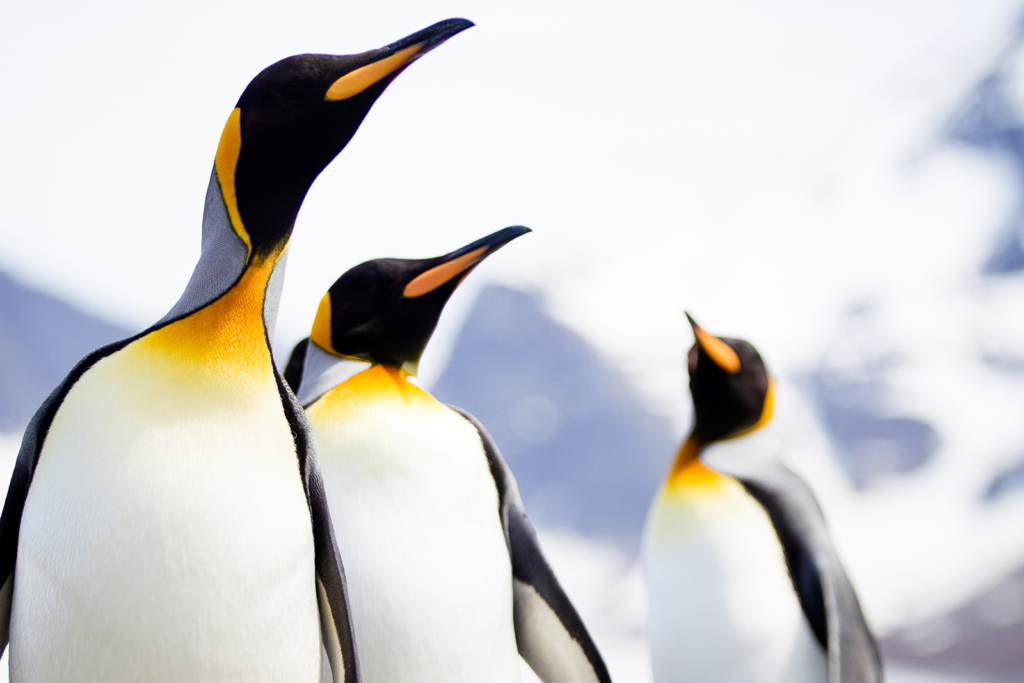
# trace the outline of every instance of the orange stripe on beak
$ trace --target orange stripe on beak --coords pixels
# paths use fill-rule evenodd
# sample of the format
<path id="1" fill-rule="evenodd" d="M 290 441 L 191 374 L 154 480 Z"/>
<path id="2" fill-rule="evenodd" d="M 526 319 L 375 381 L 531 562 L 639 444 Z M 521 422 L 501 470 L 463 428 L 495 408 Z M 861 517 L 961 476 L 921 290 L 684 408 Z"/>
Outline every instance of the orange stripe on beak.
<path id="1" fill-rule="evenodd" d="M 735 351 L 723 341 L 695 325 L 694 330 L 698 343 L 708 356 L 722 369 L 730 373 L 735 373 L 740 370 L 741 362 Z"/>
<path id="2" fill-rule="evenodd" d="M 331 85 L 326 94 L 326 99 L 332 101 L 343 100 L 355 96 L 407 64 L 422 50 L 422 43 L 404 49 L 376 62 L 371 63 L 357 69 L 339 78 Z"/>
<path id="3" fill-rule="evenodd" d="M 475 264 L 488 251 L 488 247 L 482 247 L 460 257 L 434 267 L 418 276 L 406 285 L 403 294 L 406 298 L 415 298 L 426 294 L 438 288 Z"/>

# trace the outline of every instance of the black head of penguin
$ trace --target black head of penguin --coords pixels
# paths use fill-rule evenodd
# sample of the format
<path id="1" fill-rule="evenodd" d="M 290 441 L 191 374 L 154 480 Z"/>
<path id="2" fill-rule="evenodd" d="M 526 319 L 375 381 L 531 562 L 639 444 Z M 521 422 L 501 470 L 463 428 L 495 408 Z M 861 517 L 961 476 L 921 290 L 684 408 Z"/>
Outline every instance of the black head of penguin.
<path id="1" fill-rule="evenodd" d="M 349 270 L 335 282 L 321 301 L 311 335 L 312 343 L 335 355 L 352 357 L 406 370 L 415 375 L 416 365 L 436 326 L 444 306 L 458 285 L 478 263 L 510 241 L 530 231 L 522 225 L 506 228 L 444 256 L 423 260 L 377 259 L 363 263 Z"/>
<path id="2" fill-rule="evenodd" d="M 315 178 L 347 144 L 380 94 L 408 65 L 454 35 L 474 25 L 465 19 L 451 19 L 434 25 L 380 49 L 349 56 L 304 54 L 286 58 L 263 70 L 246 86 L 226 127 L 218 155 L 217 171 L 224 186 L 224 167 L 233 166 L 233 187 L 238 214 L 255 254 L 268 253 L 287 239 L 303 200 Z"/>
<path id="3" fill-rule="evenodd" d="M 693 436 L 700 444 L 707 444 L 740 433 L 757 425 L 771 408 L 769 403 L 770 381 L 764 362 L 753 345 L 741 339 L 715 337 L 704 330 L 687 314 L 697 340 L 688 352 L 688 366 L 695 417 Z"/>

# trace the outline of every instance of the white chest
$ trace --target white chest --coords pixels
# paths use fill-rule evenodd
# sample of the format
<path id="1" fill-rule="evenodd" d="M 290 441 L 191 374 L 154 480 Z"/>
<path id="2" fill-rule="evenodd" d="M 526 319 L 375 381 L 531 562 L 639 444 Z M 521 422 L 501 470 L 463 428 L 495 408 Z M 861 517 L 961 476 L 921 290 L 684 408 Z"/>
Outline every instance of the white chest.
<path id="1" fill-rule="evenodd" d="M 511 568 L 498 513 L 497 492 L 476 430 L 461 417 L 441 405 L 424 402 L 380 401 L 353 420 L 319 419 L 316 409 L 309 411 L 317 434 L 323 471 L 341 554 L 344 559 L 363 676 L 367 683 L 398 681 L 518 681 L 519 665 L 513 626 Z"/>
<path id="2" fill-rule="evenodd" d="M 655 683 L 696 682 L 777 683 L 824 682 L 826 678 L 826 659 L 804 616 L 786 568 L 781 546 L 765 510 L 734 480 L 695 466 L 689 475 L 663 486 L 649 512 L 643 543 L 643 562 L 649 590 L 649 627 Z"/>
<path id="3" fill-rule="evenodd" d="M 20 531 L 11 631 L 11 681 L 319 681 L 321 660 L 311 524 L 289 428 L 274 388 L 233 396 L 229 388 L 164 382 L 115 355 L 97 363 L 71 390 L 52 423 L 26 502 Z"/>

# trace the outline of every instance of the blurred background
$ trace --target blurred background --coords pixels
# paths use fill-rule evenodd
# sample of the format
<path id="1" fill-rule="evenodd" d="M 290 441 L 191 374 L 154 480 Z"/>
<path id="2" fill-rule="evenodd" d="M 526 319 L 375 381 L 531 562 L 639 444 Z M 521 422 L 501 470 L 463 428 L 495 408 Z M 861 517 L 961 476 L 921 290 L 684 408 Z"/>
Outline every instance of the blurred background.
<path id="1" fill-rule="evenodd" d="M 10 472 L 23 428 L 36 407 L 80 357 L 96 346 L 145 328 L 174 305 L 198 256 L 203 198 L 222 125 L 251 76 L 274 61 L 298 52 L 352 53 L 378 47 L 444 18 L 464 15 L 479 25 L 412 66 L 381 98 L 348 148 L 319 178 L 303 207 L 293 239 L 276 340 L 279 361 L 306 334 L 323 291 L 348 267 L 375 256 L 424 257 L 442 254 L 506 225 L 525 224 L 535 230 L 481 265 L 454 296 L 420 366 L 422 384 L 479 416 L 501 445 L 552 560 L 620 683 L 651 681 L 644 632 L 645 593 L 636 561 L 643 514 L 691 421 L 684 357 L 692 341 L 683 308 L 715 334 L 745 338 L 757 345 L 781 384 L 776 417 L 786 441 L 788 462 L 814 487 L 895 681 L 1024 681 L 1024 5 L 1019 0 L 689 1 L 354 2 L 187 0 L 171 3 L 42 1 L 4 4 L 0 18 L 0 464 Z"/>

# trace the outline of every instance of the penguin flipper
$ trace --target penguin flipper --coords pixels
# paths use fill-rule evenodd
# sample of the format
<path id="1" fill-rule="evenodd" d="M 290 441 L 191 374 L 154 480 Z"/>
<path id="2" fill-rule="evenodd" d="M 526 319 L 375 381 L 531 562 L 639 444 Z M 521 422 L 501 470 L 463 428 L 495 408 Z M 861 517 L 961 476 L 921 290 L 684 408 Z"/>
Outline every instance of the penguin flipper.
<path id="1" fill-rule="evenodd" d="M 9 643 L 11 613 L 14 583 L 14 572 L 16 561 L 21 518 L 28 492 L 45 439 L 57 411 L 73 385 L 99 360 L 119 350 L 141 335 L 142 333 L 126 339 L 108 344 L 95 350 L 83 358 L 40 405 L 26 428 L 12 474 L 6 499 L 0 519 L 0 656 Z"/>
<path id="2" fill-rule="evenodd" d="M 60 403 L 57 395 L 61 387 L 47 398 L 35 414 L 26 429 L 11 478 L 0 521 L 0 655 L 5 650 L 9 642 L 15 568 L 21 519 L 38 456 L 49 422 L 45 416 Z"/>
<path id="3" fill-rule="evenodd" d="M 514 477 L 489 433 L 475 417 L 460 408 L 449 406 L 473 425 L 479 433 L 499 495 L 499 513 L 512 563 L 514 600 L 513 608 L 517 646 L 522 657 L 545 683 L 591 682 L 612 683 L 607 668 L 586 628 L 543 555 L 535 532 L 526 514 Z"/>
<path id="4" fill-rule="evenodd" d="M 285 413 L 292 431 L 311 514 L 314 542 L 317 597 L 320 614 L 322 641 L 330 662 L 334 683 L 358 683 L 359 677 L 345 575 L 330 516 L 325 489 L 320 469 L 313 428 L 294 395 L 288 388 L 283 377 L 275 371 Z"/>
<path id="5" fill-rule="evenodd" d="M 712 462 L 715 469 L 736 478 L 765 509 L 781 542 L 789 572 L 804 612 L 815 635 L 827 651 L 829 683 L 881 683 L 882 667 L 875 641 L 866 623 L 854 589 L 832 545 L 821 509 L 807 484 L 779 460 L 770 462 L 750 463 L 729 462 L 727 468 Z"/>

